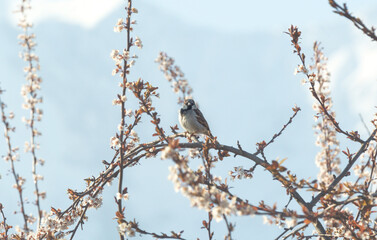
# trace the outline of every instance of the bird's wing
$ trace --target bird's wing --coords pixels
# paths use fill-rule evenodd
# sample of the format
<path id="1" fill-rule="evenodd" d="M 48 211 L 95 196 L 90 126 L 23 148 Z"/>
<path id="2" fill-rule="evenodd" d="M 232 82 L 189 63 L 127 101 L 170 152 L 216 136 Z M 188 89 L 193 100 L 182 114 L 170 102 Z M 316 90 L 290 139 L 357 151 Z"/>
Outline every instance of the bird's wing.
<path id="1" fill-rule="evenodd" d="M 210 131 L 209 126 L 202 113 L 199 109 L 192 109 L 195 111 L 197 120 L 200 124 L 204 126 L 208 131 L 209 133 Z"/>

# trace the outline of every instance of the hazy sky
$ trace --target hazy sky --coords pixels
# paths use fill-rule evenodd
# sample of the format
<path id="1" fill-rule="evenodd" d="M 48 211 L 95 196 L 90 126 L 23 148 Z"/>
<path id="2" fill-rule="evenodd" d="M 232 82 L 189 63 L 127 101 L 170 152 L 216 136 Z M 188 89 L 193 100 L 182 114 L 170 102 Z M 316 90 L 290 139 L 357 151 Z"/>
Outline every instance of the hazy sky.
<path id="1" fill-rule="evenodd" d="M 329 58 L 329 69 L 332 74 L 332 96 L 339 123 L 348 130 L 358 130 L 365 136 L 365 130 L 359 118 L 360 113 L 367 122 L 376 111 L 377 99 L 377 45 L 364 36 L 345 19 L 332 13 L 327 1 L 309 0 L 270 1 L 170 0 L 136 0 L 133 5 L 140 11 L 136 18 L 135 35 L 140 36 L 145 48 L 134 52 L 140 56 L 131 74 L 131 81 L 141 77 L 159 87 L 161 98 L 154 101 L 160 113 L 164 128 L 178 123 L 176 98 L 154 62 L 159 51 L 165 51 L 177 60 L 194 90 L 194 95 L 215 134 L 222 143 L 233 145 L 239 140 L 246 150 L 254 151 L 256 142 L 270 138 L 288 120 L 295 103 L 303 109 L 295 121 L 267 152 L 269 159 L 288 158 L 285 164 L 300 177 L 316 177 L 317 171 L 314 160 L 318 148 L 314 145 L 312 100 L 307 87 L 300 84 L 302 76 L 293 76 L 294 69 L 299 63 L 292 50 L 288 36 L 283 33 L 291 24 L 299 26 L 303 33 L 302 45 L 307 57 L 312 55 L 311 47 L 314 41 L 321 41 L 325 53 Z M 119 121 L 118 110 L 110 104 L 119 91 L 117 86 L 118 78 L 111 76 L 113 65 L 110 55 L 111 50 L 124 48 L 124 35 L 113 33 L 112 29 L 118 18 L 125 16 L 122 0 L 33 0 L 32 4 L 38 45 L 36 53 L 40 56 L 42 69 L 40 73 L 44 80 L 42 87 L 44 118 L 40 126 L 42 133 L 40 155 L 47 161 L 40 173 L 46 177 L 41 188 L 47 191 L 47 200 L 41 203 L 46 211 L 52 206 L 63 209 L 70 203 L 66 194 L 67 187 L 81 191 L 84 187 L 83 179 L 98 174 L 103 168 L 101 161 L 112 157 L 113 152 L 109 148 L 109 138 L 114 135 Z M 126 173 L 125 185 L 129 187 L 130 199 L 126 206 L 128 219 L 136 218 L 144 229 L 157 232 L 185 230 L 185 237 L 206 239 L 206 232 L 200 229 L 201 221 L 206 218 L 203 211 L 191 208 L 187 199 L 174 192 L 173 185 L 167 180 L 169 161 L 156 159 L 148 159 Z M 0 1 L 0 51 L 1 87 L 7 89 L 3 98 L 16 114 L 17 135 L 13 138 L 16 145 L 23 146 L 25 128 L 19 120 L 24 113 L 21 109 L 20 88 L 24 81 L 22 69 L 25 64 L 18 58 L 19 47 L 16 38 L 20 31 L 16 26 L 16 17 L 13 13 L 16 1 Z M 76 239 L 113 239 L 117 237 L 114 216 L 116 209 L 113 199 L 116 191 L 114 185 L 104 192 L 104 205 L 100 210 L 88 212 L 89 220 Z M 256 204 L 261 200 L 273 204 L 278 199 L 284 199 L 283 206 L 288 199 L 281 187 L 264 171 L 258 168 L 252 181 L 230 183 L 236 193 Z M 230 218 L 236 222 L 235 239 L 274 239 L 282 232 L 278 227 L 264 225 L 261 217 Z M 20 216 L 13 216 L 11 209 L 15 207 L 16 191 L 11 189 L 12 179 L 7 173 L 8 165 L 0 161 L 0 189 L 9 189 L 9 194 L 0 197 L 12 225 Z M 349 8 L 369 25 L 377 25 L 377 2 L 364 0 L 350 3 Z M 234 165 L 248 167 L 253 164 L 238 158 L 230 158 L 217 165 L 216 174 L 225 175 Z M 29 158 L 23 155 L 17 166 L 30 179 Z M 151 126 L 138 128 L 142 140 L 150 140 Z M 224 222 L 215 225 L 216 239 L 222 239 L 225 232 Z M 25 190 L 31 192 L 30 180 Z M 30 203 L 26 210 L 34 211 Z M 149 120 L 145 119 L 142 123 L 148 126 Z M 4 145 L 4 139 L 0 139 L 0 146 Z M 2 156 L 6 149 L 0 147 Z"/>

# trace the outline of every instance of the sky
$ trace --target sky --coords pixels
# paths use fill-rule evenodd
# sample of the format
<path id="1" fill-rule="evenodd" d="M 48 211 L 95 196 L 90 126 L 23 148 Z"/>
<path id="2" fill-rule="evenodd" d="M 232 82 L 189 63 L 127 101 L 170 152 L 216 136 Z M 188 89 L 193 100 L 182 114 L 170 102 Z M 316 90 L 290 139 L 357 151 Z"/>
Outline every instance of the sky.
<path id="1" fill-rule="evenodd" d="M 182 69 L 194 91 L 194 96 L 214 133 L 222 144 L 235 145 L 238 139 L 243 147 L 253 152 L 256 142 L 268 139 L 283 126 L 292 114 L 292 108 L 296 103 L 302 110 L 289 128 L 266 152 L 270 159 L 287 158 L 285 165 L 300 177 L 316 177 L 315 155 L 319 150 L 314 144 L 312 99 L 307 86 L 301 85 L 302 76 L 292 74 L 299 63 L 293 52 L 289 37 L 284 33 L 292 23 L 302 31 L 302 46 L 306 55 L 311 57 L 313 41 L 320 41 L 328 58 L 334 107 L 341 126 L 349 130 L 358 130 L 365 138 L 366 132 L 359 115 L 368 123 L 376 111 L 377 73 L 377 46 L 347 21 L 332 12 L 326 1 L 307 0 L 269 1 L 231 1 L 138 0 L 133 3 L 139 11 L 134 33 L 142 39 L 145 48 L 134 51 L 139 57 L 130 76 L 135 81 L 139 76 L 159 87 L 161 98 L 154 101 L 161 117 L 164 128 L 178 124 L 176 97 L 154 61 L 160 51 L 166 51 Z M 40 56 L 44 118 L 40 125 L 42 133 L 40 154 L 47 162 L 40 172 L 45 178 L 40 187 L 47 191 L 47 198 L 41 206 L 48 211 L 51 206 L 63 209 L 69 205 L 66 189 L 83 190 L 83 179 L 98 174 L 103 168 L 101 160 L 110 159 L 113 154 L 108 141 L 115 133 L 119 120 L 118 110 L 111 103 L 119 91 L 116 77 L 111 76 L 113 65 L 110 55 L 111 50 L 124 48 L 125 35 L 114 33 L 113 28 L 118 18 L 125 17 L 124 2 L 116 0 L 34 0 L 32 18 L 35 23 L 33 30 L 37 36 L 36 53 Z M 167 180 L 169 160 L 147 159 L 136 167 L 126 170 L 125 185 L 129 188 L 130 199 L 126 204 L 126 213 L 130 220 L 135 218 L 143 228 L 156 232 L 183 231 L 187 239 L 206 239 L 206 231 L 199 229 L 206 213 L 190 207 L 189 200 L 174 191 L 173 184 Z M 21 32 L 16 26 L 17 17 L 13 12 L 16 1 L 0 1 L 0 45 L 1 87 L 7 90 L 2 98 L 16 115 L 15 123 L 17 131 L 13 138 L 16 145 L 23 146 L 26 136 L 25 129 L 20 120 L 25 113 L 21 108 L 22 99 L 19 93 L 24 80 L 22 70 L 24 63 L 18 57 L 17 35 Z M 113 201 L 117 186 L 111 186 L 103 192 L 104 204 L 102 208 L 88 213 L 89 220 L 78 234 L 77 239 L 108 239 L 117 237 L 116 223 L 113 219 L 116 207 Z M 242 182 L 231 182 L 235 192 L 255 204 L 262 200 L 272 205 L 278 199 L 285 199 L 277 204 L 283 206 L 289 200 L 279 184 L 261 169 L 257 169 L 253 180 Z M 274 239 L 283 231 L 275 226 L 264 225 L 261 217 L 241 217 L 229 219 L 236 224 L 234 239 Z M 11 223 L 17 222 L 20 216 L 12 214 L 17 197 L 6 162 L 0 161 L 0 189 L 9 189 L 9 195 L 2 194 L 0 198 Z M 377 24 L 377 2 L 364 0 L 349 3 L 349 8 L 369 26 Z M 239 158 L 230 158 L 218 164 L 215 173 L 224 176 L 235 166 L 251 167 L 249 162 Z M 18 166 L 21 173 L 30 178 L 30 156 L 23 154 Z M 138 130 L 142 140 L 150 140 L 152 129 L 145 119 Z M 221 222 L 214 226 L 217 240 L 225 235 L 225 224 Z M 31 194 L 32 188 L 30 180 L 25 191 Z M 355 150 L 357 146 L 345 141 L 346 145 Z M 28 204 L 27 210 L 35 213 L 32 204 Z M 5 148 L 1 147 L 1 155 L 5 155 Z M 4 146 L 4 139 L 0 140 L 0 146 Z M 130 103 L 135 104 L 131 97 Z"/>

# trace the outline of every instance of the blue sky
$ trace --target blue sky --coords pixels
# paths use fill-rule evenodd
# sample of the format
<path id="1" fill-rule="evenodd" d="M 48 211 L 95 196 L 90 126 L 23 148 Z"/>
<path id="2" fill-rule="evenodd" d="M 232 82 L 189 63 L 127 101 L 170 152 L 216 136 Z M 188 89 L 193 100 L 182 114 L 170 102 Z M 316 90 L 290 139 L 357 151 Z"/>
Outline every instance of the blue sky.
<path id="1" fill-rule="evenodd" d="M 293 54 L 288 36 L 283 33 L 291 24 L 299 26 L 303 33 L 302 44 L 307 57 L 312 55 L 311 47 L 314 41 L 321 41 L 325 53 L 329 58 L 334 106 L 339 121 L 344 128 L 365 133 L 358 114 L 368 121 L 375 111 L 377 86 L 377 46 L 354 28 L 350 22 L 332 13 L 326 1 L 231 1 L 226 1 L 140 0 L 133 3 L 139 10 L 135 34 L 143 40 L 144 48 L 135 52 L 140 57 L 132 71 L 131 80 L 141 77 L 159 87 L 161 98 L 155 101 L 165 128 L 178 123 L 176 98 L 154 61 L 159 51 L 166 51 L 181 67 L 194 90 L 194 95 L 215 134 L 222 143 L 234 145 L 238 139 L 246 150 L 254 151 L 255 143 L 270 138 L 289 118 L 295 103 L 303 109 L 294 122 L 266 153 L 270 159 L 287 157 L 286 165 L 300 177 L 316 177 L 317 169 L 313 160 L 318 149 L 314 145 L 312 100 L 306 86 L 300 84 L 302 76 L 292 75 L 299 59 Z M 109 138 L 114 135 L 119 121 L 118 109 L 110 104 L 119 91 L 116 77 L 111 76 L 113 65 L 110 55 L 111 49 L 123 49 L 125 36 L 112 31 L 117 19 L 125 16 L 121 1 L 55 0 L 34 0 L 33 4 L 37 47 L 42 69 L 40 73 L 44 80 L 42 87 L 44 118 L 40 126 L 42 133 L 40 155 L 47 161 L 40 173 L 46 177 L 41 188 L 47 191 L 47 200 L 41 204 L 47 211 L 51 206 L 64 209 L 69 203 L 66 193 L 67 188 L 81 190 L 84 186 L 83 179 L 99 173 L 103 168 L 101 160 L 111 158 L 112 152 L 109 148 Z M 190 208 L 188 200 L 174 192 L 173 185 L 167 180 L 169 161 L 156 159 L 144 160 L 140 165 L 126 171 L 125 183 L 130 193 L 130 201 L 125 205 L 130 219 L 136 218 L 143 228 L 153 231 L 185 230 L 185 237 L 205 239 L 206 233 L 200 227 L 205 215 L 203 211 Z M 19 48 L 16 37 L 21 31 L 15 27 L 15 15 L 10 13 L 14 8 L 14 1 L 0 1 L 0 46 L 1 86 L 7 90 L 3 98 L 16 114 L 17 135 L 13 138 L 16 145 L 23 146 L 25 127 L 19 122 L 22 115 L 20 89 L 23 82 L 23 62 L 18 57 Z M 113 219 L 116 208 L 113 199 L 116 190 L 113 186 L 104 191 L 104 205 L 100 210 L 88 212 L 89 220 L 76 239 L 107 239 L 116 237 L 116 224 Z M 264 171 L 258 168 L 252 181 L 230 183 L 236 193 L 256 204 L 261 200 L 271 203 L 284 199 L 279 205 L 284 205 L 288 199 L 279 185 Z M 273 239 L 282 231 L 276 227 L 264 225 L 261 217 L 230 218 L 236 222 L 235 239 Z M 9 189 L 9 195 L 0 197 L 11 222 L 20 218 L 12 215 L 16 193 L 11 187 L 12 179 L 6 170 L 9 165 L 0 161 L 0 189 Z M 349 7 L 369 25 L 377 24 L 377 3 L 365 0 L 350 3 Z M 224 176 L 234 166 L 251 166 L 246 160 L 231 158 L 217 165 L 216 174 Z M 149 120 L 145 119 L 138 130 L 143 141 L 151 139 Z M 30 177 L 29 158 L 23 155 L 18 167 L 23 174 Z M 221 239 L 225 231 L 224 222 L 215 225 L 216 239 Z M 26 185 L 26 191 L 32 192 L 32 185 Z M 34 211 L 30 203 L 27 208 Z"/>

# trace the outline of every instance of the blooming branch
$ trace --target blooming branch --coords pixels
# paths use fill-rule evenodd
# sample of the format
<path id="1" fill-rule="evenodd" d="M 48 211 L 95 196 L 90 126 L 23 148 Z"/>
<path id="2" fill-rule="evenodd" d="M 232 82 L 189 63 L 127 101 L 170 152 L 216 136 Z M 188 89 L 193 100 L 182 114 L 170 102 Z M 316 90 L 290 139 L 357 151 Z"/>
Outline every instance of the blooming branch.
<path id="1" fill-rule="evenodd" d="M 26 84 L 22 86 L 21 93 L 24 99 L 23 108 L 29 110 L 30 113 L 29 118 L 22 118 L 26 125 L 30 130 L 30 142 L 25 142 L 25 151 L 31 152 L 32 158 L 32 171 L 36 198 L 35 202 L 38 212 L 38 226 L 40 225 L 42 217 L 42 212 L 39 200 L 45 198 L 46 194 L 45 192 L 40 192 L 39 187 L 39 181 L 44 179 L 43 177 L 37 173 L 37 164 L 44 165 L 44 159 L 38 159 L 36 152 L 40 145 L 36 141 L 36 137 L 41 135 L 41 133 L 36 127 L 36 123 L 42 120 L 43 111 L 38 106 L 43 100 L 38 94 L 42 80 L 37 74 L 40 69 L 39 58 L 35 53 L 35 48 L 36 44 L 34 41 L 36 35 L 29 32 L 32 26 L 28 18 L 27 11 L 31 9 L 29 0 L 21 0 L 21 3 L 19 11 L 21 15 L 18 25 L 23 29 L 23 33 L 17 37 L 21 40 L 20 44 L 24 49 L 21 55 L 22 59 L 28 64 L 24 69 L 26 73 Z"/>
<path id="2" fill-rule="evenodd" d="M 16 170 L 15 163 L 19 158 L 19 153 L 18 155 L 19 147 L 12 147 L 11 139 L 10 136 L 10 132 L 15 132 L 15 127 L 12 127 L 7 119 L 13 119 L 14 115 L 12 111 L 7 117 L 5 110 L 6 105 L 0 97 L 0 106 L 1 110 L 2 122 L 4 126 L 4 135 L 7 145 L 8 150 L 7 154 L 4 158 L 5 161 L 9 161 L 10 163 L 11 172 L 15 182 L 14 188 L 16 188 L 18 192 L 20 208 L 20 211 L 23 217 L 24 225 L 23 229 L 26 233 L 30 231 L 28 223 L 32 218 L 27 215 L 25 211 L 25 208 L 23 192 L 23 185 L 26 180 L 19 175 Z M 0 89 L 0 90 L 0 96 L 5 91 Z"/>

